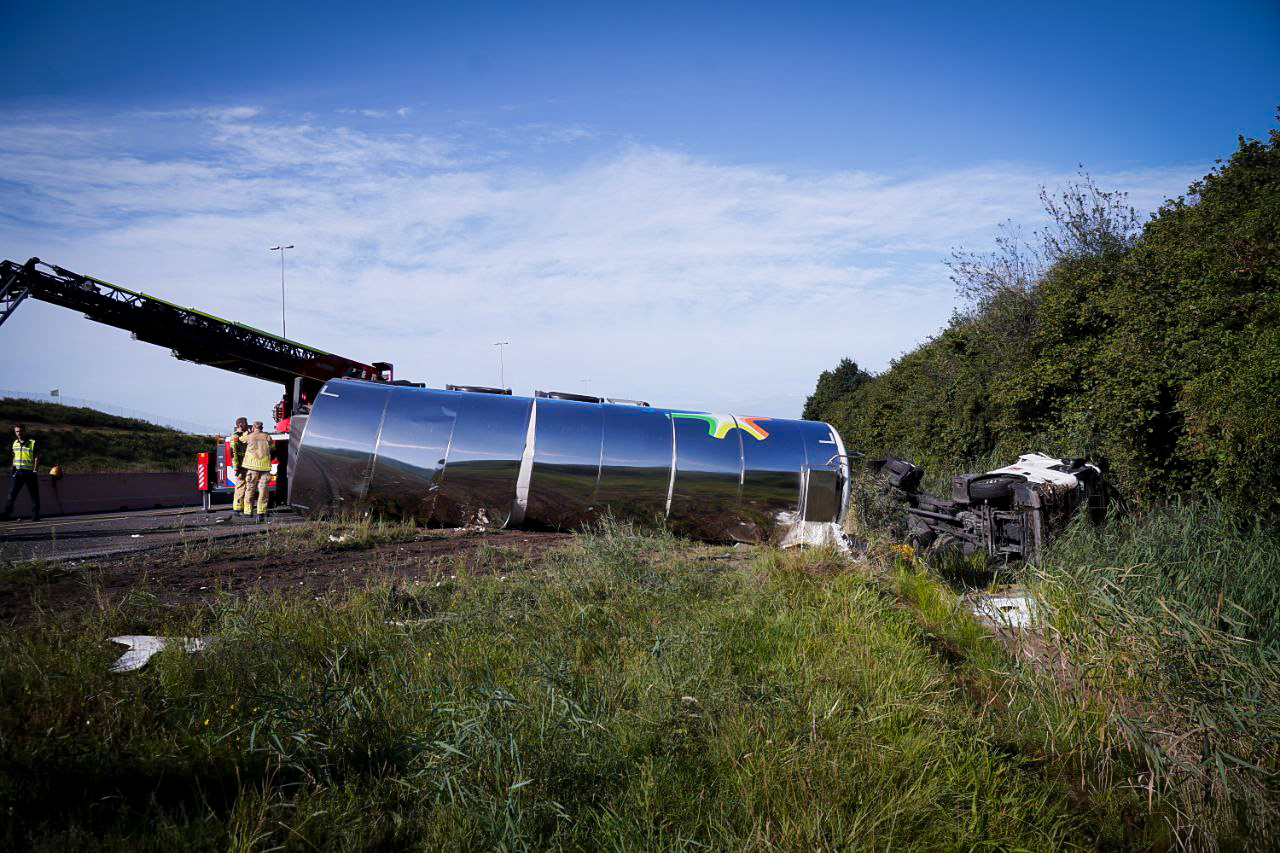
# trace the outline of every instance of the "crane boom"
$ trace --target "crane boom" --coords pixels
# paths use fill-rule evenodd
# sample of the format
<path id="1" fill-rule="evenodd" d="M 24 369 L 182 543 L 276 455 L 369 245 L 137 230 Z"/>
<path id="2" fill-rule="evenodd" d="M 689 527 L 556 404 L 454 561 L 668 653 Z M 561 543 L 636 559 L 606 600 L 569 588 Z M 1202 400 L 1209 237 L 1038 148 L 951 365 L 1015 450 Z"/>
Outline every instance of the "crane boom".
<path id="1" fill-rule="evenodd" d="M 282 384 L 288 389 L 297 377 L 316 387 L 332 378 L 354 378 L 391 381 L 391 365 L 384 363 L 365 364 L 247 326 L 43 262 L 33 257 L 24 264 L 0 260 L 0 324 L 4 323 L 23 300 L 29 297 L 82 312 L 87 319 L 130 331 L 136 339 L 170 349 L 175 357 Z"/>

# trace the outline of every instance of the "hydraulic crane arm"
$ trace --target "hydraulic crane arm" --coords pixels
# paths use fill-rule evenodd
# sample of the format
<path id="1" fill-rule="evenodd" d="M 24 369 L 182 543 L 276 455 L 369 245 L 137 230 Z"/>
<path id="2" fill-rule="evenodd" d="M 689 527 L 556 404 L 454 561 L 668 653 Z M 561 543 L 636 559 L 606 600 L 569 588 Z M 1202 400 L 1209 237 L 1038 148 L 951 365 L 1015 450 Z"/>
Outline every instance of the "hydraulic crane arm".
<path id="1" fill-rule="evenodd" d="M 5 321 L 25 298 L 29 297 L 83 312 L 85 318 L 132 332 L 134 338 L 168 348 L 178 358 L 217 367 L 289 386 L 296 376 L 319 382 L 342 377 L 391 380 L 389 364 L 370 365 L 325 352 L 263 331 L 188 308 L 31 258 L 24 264 L 0 260 L 0 325 Z"/>

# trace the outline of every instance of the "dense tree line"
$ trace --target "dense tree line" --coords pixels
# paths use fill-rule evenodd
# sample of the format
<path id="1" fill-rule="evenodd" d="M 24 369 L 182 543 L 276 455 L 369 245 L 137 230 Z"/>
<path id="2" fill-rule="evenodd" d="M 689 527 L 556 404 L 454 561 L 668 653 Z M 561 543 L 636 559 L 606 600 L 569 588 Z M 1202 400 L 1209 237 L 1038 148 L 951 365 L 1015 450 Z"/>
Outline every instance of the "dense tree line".
<path id="1" fill-rule="evenodd" d="M 1141 224 L 1121 194 L 1101 191 L 1086 175 L 1058 196 L 1041 193 L 1052 225 L 1025 238 L 1014 228 L 1004 228 L 990 254 L 956 253 L 949 263 L 966 305 L 937 336 L 893 362 L 885 373 L 871 377 L 848 360 L 822 375 L 804 413 L 836 424 L 850 448 L 873 454 L 893 453 L 950 469 L 967 460 L 1039 449 L 1060 456 L 1089 456 L 1104 464 L 1121 491 L 1142 502 L 1179 494 L 1214 495 L 1237 509 L 1280 513 L 1280 131 L 1272 131 L 1267 141 L 1241 139 L 1233 156 Z"/>

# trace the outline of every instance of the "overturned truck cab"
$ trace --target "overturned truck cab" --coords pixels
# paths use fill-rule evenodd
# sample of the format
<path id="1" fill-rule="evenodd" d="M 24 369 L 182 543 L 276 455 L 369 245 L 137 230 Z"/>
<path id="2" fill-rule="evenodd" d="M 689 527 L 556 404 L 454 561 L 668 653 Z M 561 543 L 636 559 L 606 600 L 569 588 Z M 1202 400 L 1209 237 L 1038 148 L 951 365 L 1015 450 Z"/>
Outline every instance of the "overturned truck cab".
<path id="1" fill-rule="evenodd" d="M 838 525 L 849 502 L 849 462 L 838 432 L 826 423 L 661 409 L 639 404 L 539 392 L 533 398 L 468 389 L 431 389 L 335 379 L 323 387 L 306 418 L 295 418 L 291 437 L 289 503 L 308 515 L 372 514 L 443 526 L 582 528 L 607 518 L 665 524 L 681 535 L 717 541 L 784 543 L 814 525 Z"/>
<path id="2" fill-rule="evenodd" d="M 1099 467 L 1085 460 L 1056 458 L 1039 453 L 1022 454 L 1014 464 L 980 474 L 964 474 L 953 478 L 951 499 L 940 499 L 919 490 L 925 470 L 909 462 L 891 457 L 868 462 L 869 472 L 883 484 L 891 498 L 904 505 L 907 516 L 907 530 L 912 544 L 919 549 L 957 549 L 964 554 L 984 553 L 992 560 L 1031 560 L 1056 535 L 1064 529 L 1077 511 L 1084 509 L 1097 524 L 1106 514 L 1108 492 Z"/>

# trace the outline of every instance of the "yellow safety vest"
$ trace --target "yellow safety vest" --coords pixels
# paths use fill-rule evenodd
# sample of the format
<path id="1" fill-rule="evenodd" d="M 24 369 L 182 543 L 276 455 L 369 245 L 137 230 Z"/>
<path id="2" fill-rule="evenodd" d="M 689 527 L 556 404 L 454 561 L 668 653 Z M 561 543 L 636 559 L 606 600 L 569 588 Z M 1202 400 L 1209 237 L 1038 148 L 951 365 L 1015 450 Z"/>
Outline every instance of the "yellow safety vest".
<path id="1" fill-rule="evenodd" d="M 25 444 L 15 440 L 12 445 L 13 455 L 13 468 L 20 470 L 34 470 L 35 456 L 34 443 L 34 439 L 28 439 Z"/>
<path id="2" fill-rule="evenodd" d="M 242 433 L 238 432 L 233 435 L 232 448 L 232 457 L 233 465 L 238 468 L 243 466 L 245 450 L 243 443 L 239 439 L 243 436 L 247 435 L 247 431 Z"/>

